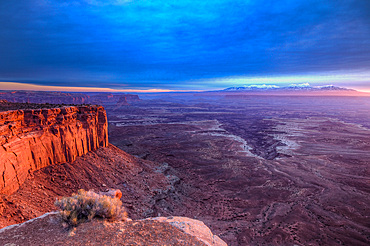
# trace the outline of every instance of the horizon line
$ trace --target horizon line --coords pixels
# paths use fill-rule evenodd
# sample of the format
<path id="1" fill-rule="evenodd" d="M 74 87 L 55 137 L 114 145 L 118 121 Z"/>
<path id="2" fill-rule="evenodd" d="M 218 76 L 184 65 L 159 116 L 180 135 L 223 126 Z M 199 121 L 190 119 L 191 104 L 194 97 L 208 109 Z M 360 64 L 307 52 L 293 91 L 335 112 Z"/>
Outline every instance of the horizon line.
<path id="1" fill-rule="evenodd" d="M 0 81 L 0 90 L 33 91 L 43 91 L 72 92 L 81 92 L 79 93 L 88 92 L 106 92 L 117 93 L 121 92 L 138 93 L 156 93 L 175 92 L 173 93 L 180 92 L 205 92 L 221 90 L 226 88 L 217 88 L 206 90 L 182 90 L 160 89 L 159 88 L 153 89 L 116 89 L 101 87 L 78 87 L 58 86 L 36 85 L 31 83 L 9 82 Z M 370 89 L 357 89 L 346 87 L 345 88 L 354 90 L 359 92 L 370 93 Z M 232 87 L 234 86 L 229 86 Z"/>
<path id="2" fill-rule="evenodd" d="M 29 83 L 11 82 L 6 82 L 0 81 L 0 90 L 17 90 L 40 91 L 47 91 L 70 92 L 113 92 L 111 93 L 118 92 L 129 92 L 146 93 L 150 93 L 173 92 L 200 92 L 204 90 L 181 90 L 159 89 L 116 89 L 101 87 L 75 87 L 61 86 L 57 86 L 37 85 Z"/>

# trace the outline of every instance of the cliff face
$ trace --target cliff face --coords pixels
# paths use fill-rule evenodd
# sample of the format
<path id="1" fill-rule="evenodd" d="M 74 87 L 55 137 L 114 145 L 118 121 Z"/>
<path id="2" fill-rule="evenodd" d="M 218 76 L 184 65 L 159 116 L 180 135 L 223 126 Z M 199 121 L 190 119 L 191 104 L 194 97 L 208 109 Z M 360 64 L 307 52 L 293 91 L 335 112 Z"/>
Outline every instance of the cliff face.
<path id="1" fill-rule="evenodd" d="M 17 190 L 27 177 L 28 173 L 45 167 L 51 165 L 74 161 L 76 157 L 101 147 L 106 147 L 108 144 L 107 121 L 106 113 L 103 107 L 99 106 L 83 106 L 79 107 L 67 107 L 47 109 L 35 109 L 19 110 L 0 112 L 0 194 L 10 194 Z"/>

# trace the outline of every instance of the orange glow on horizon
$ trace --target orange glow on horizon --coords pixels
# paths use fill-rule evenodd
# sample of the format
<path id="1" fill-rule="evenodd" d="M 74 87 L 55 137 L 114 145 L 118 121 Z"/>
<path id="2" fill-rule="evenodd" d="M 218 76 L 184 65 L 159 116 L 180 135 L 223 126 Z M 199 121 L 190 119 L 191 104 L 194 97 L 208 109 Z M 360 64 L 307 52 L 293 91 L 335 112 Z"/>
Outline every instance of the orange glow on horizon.
<path id="1" fill-rule="evenodd" d="M 370 93 L 370 88 L 365 88 L 361 87 L 363 88 L 356 88 L 357 91 L 366 93 Z"/>
<path id="2" fill-rule="evenodd" d="M 158 89 L 113 89 L 109 88 L 89 87 L 72 87 L 56 86 L 52 86 L 36 85 L 27 83 L 7 82 L 0 82 L 0 90 L 20 90 L 43 91 L 52 91 L 75 92 L 143 92 L 153 93 L 166 92 L 189 92 L 193 91 L 194 92 L 200 90 L 180 90 Z"/>

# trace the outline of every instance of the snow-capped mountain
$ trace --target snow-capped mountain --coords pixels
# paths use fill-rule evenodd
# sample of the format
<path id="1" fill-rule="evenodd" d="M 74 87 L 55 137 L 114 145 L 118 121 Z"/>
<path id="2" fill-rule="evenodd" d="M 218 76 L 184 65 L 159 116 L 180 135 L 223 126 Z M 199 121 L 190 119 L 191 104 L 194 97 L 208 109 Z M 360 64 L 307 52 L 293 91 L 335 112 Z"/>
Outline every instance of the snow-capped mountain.
<path id="1" fill-rule="evenodd" d="M 249 90 L 258 90 L 273 89 L 277 89 L 280 87 L 276 85 L 268 85 L 262 84 L 264 85 L 252 85 L 237 87 L 231 87 L 224 90 L 227 91 L 232 91 Z"/>
<path id="2" fill-rule="evenodd" d="M 286 86 L 269 85 L 264 84 L 260 85 L 249 85 L 238 87 L 230 87 L 223 90 L 226 91 L 256 91 L 275 90 L 273 91 L 280 90 L 291 90 L 295 91 L 297 90 L 301 91 L 304 90 L 313 91 L 334 90 L 345 90 L 347 91 L 352 89 L 350 89 L 339 87 L 332 85 L 316 86 L 312 86 L 308 83 L 303 83 L 301 84 L 293 84 Z"/>

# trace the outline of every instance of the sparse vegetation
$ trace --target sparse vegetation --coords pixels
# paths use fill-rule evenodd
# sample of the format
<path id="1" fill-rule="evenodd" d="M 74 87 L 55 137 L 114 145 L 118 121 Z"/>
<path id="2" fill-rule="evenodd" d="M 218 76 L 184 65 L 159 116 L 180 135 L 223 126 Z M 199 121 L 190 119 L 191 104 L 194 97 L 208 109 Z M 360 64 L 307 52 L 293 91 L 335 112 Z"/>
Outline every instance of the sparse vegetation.
<path id="1" fill-rule="evenodd" d="M 60 210 L 60 214 L 63 220 L 67 222 L 71 226 L 76 226 L 81 223 L 88 221 L 94 218 L 98 218 L 110 220 L 127 220 L 127 214 L 126 210 L 121 201 L 117 198 L 112 198 L 108 196 L 98 194 L 92 191 L 87 191 L 80 189 L 78 193 L 74 194 L 70 197 L 65 197 L 61 199 L 56 200 L 55 204 Z"/>

